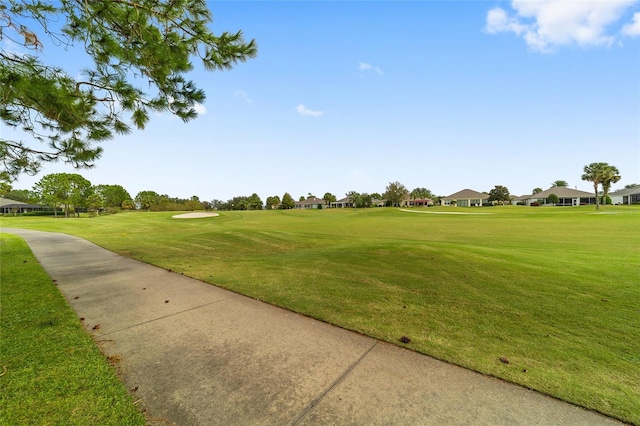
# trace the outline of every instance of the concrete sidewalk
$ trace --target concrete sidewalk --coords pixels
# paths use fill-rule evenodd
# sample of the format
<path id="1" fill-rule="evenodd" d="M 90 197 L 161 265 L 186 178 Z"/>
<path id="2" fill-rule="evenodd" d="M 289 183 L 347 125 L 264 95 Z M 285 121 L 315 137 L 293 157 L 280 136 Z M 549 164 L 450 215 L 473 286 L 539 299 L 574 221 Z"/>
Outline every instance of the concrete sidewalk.
<path id="1" fill-rule="evenodd" d="M 3 228 L 2 231 L 22 236 L 87 328 L 102 343 L 105 355 L 120 355 L 124 383 L 146 409 L 152 424 L 205 425 L 605 425 L 621 424 L 608 418 L 520 387 L 461 368 L 245 297 L 190 278 L 117 255 L 82 239 L 62 234 Z"/>

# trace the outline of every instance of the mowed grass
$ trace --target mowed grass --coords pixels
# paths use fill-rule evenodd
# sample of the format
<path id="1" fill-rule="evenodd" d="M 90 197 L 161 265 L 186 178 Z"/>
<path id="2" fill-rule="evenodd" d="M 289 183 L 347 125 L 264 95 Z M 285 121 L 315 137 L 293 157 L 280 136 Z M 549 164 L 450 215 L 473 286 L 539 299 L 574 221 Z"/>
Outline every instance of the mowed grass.
<path id="1" fill-rule="evenodd" d="M 0 325 L 2 336 L 0 363 L 2 370 L 0 380 L 2 391 L 0 395 L 0 425 L 145 425 L 144 417 L 135 407 L 131 398 L 117 376 L 115 371 L 100 352 L 91 338 L 82 328 L 79 320 L 60 294 L 51 280 L 39 265 L 24 241 L 18 237 L 2 234 L 0 239 L 1 259 L 0 295 L 1 307 Z"/>
<path id="2" fill-rule="evenodd" d="M 388 208 L 357 210 L 222 212 L 220 217 L 189 220 L 171 219 L 172 213 L 131 213 L 98 218 L 77 219 L 3 218 L 3 225 L 64 232 L 84 237 L 116 252 L 166 268 L 347 328 L 543 392 L 628 422 L 640 425 L 640 208 L 607 206 L 597 215 L 593 207 L 565 208 L 536 208 L 511 206 L 502 208 L 428 208 L 409 212 Z M 434 214 L 446 212 L 489 213 L 462 215 Z M 412 341 L 403 345 L 398 339 L 407 335 Z"/>

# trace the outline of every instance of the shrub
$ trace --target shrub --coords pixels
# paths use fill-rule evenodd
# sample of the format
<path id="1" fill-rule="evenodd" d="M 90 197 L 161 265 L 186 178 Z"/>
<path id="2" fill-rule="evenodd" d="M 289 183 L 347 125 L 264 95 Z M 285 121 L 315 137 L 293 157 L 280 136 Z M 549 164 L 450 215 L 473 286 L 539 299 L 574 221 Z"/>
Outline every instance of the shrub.
<path id="1" fill-rule="evenodd" d="M 540 205 L 537 201 L 533 201 L 535 202 L 531 202 L 530 205 L 531 206 L 536 207 Z"/>

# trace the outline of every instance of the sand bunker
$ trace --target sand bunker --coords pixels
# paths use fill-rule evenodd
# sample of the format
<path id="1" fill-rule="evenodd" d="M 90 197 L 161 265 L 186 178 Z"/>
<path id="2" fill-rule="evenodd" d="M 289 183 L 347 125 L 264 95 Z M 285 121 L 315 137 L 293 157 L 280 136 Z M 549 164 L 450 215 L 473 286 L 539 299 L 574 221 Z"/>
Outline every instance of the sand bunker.
<path id="1" fill-rule="evenodd" d="M 210 212 L 195 212 L 191 213 L 186 213 L 172 216 L 174 217 L 172 218 L 181 219 L 189 219 L 202 218 L 219 216 L 219 214 L 218 213 Z"/>

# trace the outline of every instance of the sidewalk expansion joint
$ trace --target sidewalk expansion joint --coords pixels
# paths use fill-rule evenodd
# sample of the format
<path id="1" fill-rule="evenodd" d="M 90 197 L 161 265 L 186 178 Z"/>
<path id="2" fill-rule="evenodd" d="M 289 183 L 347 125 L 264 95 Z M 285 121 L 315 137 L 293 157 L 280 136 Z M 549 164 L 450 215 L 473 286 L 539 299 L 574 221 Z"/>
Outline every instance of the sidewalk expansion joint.
<path id="1" fill-rule="evenodd" d="M 187 312 L 211 305 L 229 300 L 240 296 L 238 295 L 231 295 L 231 296 L 218 300 L 207 303 L 189 308 L 184 310 L 175 312 L 135 324 L 115 330 L 106 333 L 95 337 L 99 338 L 106 336 L 122 331 L 130 329 L 153 322 L 181 314 Z"/>
<path id="2" fill-rule="evenodd" d="M 345 379 L 349 375 L 351 371 L 355 369 L 360 363 L 377 345 L 378 341 L 376 340 L 369 349 L 365 352 L 350 366 L 323 392 L 308 405 L 303 411 L 294 421 L 289 424 L 292 426 L 294 426 L 300 423 L 304 418 L 325 396 Z"/>

